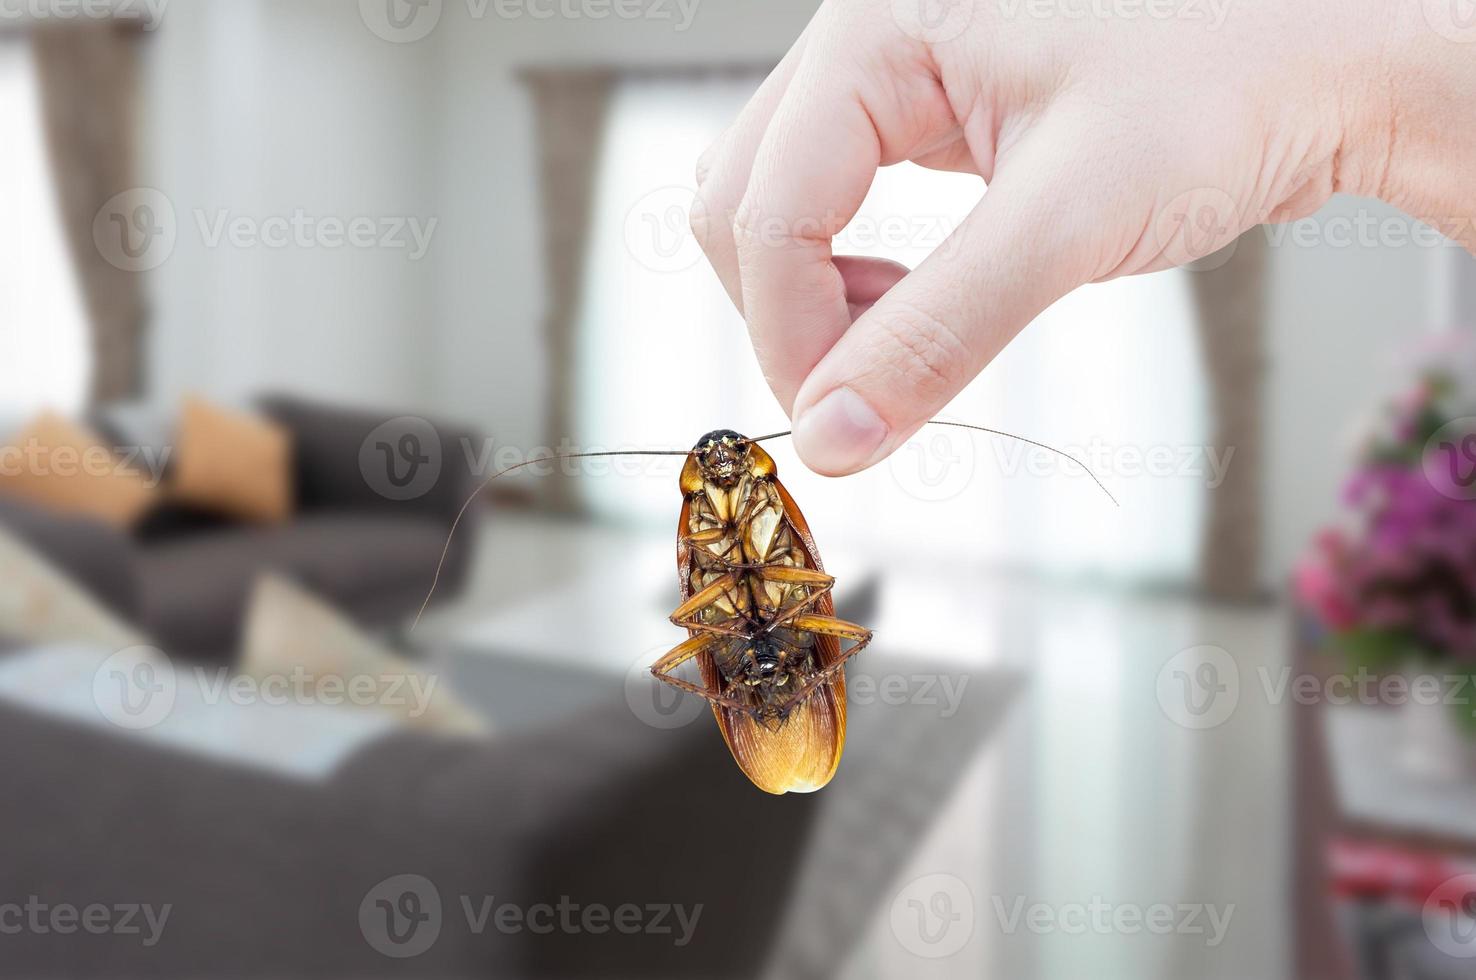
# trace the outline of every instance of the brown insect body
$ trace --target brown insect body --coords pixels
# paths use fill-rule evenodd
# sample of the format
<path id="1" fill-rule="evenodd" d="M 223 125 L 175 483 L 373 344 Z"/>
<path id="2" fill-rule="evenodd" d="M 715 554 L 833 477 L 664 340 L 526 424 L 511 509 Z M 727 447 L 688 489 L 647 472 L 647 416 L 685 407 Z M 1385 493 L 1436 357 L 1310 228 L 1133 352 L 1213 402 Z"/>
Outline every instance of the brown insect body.
<path id="1" fill-rule="evenodd" d="M 680 484 L 684 499 L 679 521 L 677 559 L 682 602 L 670 619 L 688 629 L 689 637 L 651 667 L 658 679 L 706 698 L 736 762 L 756 785 L 770 793 L 819 790 L 832 778 L 842 754 L 846 725 L 844 664 L 871 640 L 869 629 L 835 618 L 831 593 L 833 579 L 826 575 L 806 520 L 777 477 L 774 461 L 759 445 L 731 431 L 719 430 L 700 439 L 682 470 Z M 670 675 L 673 668 L 695 658 L 704 684 L 700 687 Z"/>
<path id="2" fill-rule="evenodd" d="M 416 625 L 434 595 L 451 542 L 468 508 L 490 483 L 510 472 L 548 460 L 630 456 L 686 456 L 680 479 L 683 500 L 678 527 L 677 562 L 682 602 L 669 619 L 688 630 L 688 639 L 660 658 L 650 669 L 659 680 L 708 700 L 725 741 L 741 769 L 758 787 L 773 794 L 814 791 L 829 783 L 840 761 L 846 733 L 845 663 L 871 641 L 870 630 L 835 617 L 831 591 L 835 581 L 826 574 L 805 517 L 777 477 L 774 461 L 758 443 L 790 434 L 785 432 L 749 439 L 727 429 L 705 435 L 692 450 L 637 450 L 561 453 L 516 463 L 490 475 L 458 511 Z M 1082 466 L 1105 495 L 1117 502 L 1099 478 L 1076 459 L 1044 443 L 986 427 L 934 419 L 929 424 L 977 431 L 1017 440 L 1053 452 Z M 672 676 L 672 670 L 695 659 L 703 685 Z"/>

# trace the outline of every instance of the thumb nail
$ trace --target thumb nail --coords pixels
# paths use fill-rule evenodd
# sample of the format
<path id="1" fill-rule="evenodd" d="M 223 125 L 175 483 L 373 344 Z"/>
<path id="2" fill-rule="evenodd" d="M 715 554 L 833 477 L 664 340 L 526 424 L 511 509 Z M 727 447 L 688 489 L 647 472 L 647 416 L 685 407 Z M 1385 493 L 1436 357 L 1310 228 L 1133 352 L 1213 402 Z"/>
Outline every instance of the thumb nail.
<path id="1" fill-rule="evenodd" d="M 836 389 L 799 415 L 794 424 L 793 441 L 796 450 L 805 463 L 817 472 L 827 475 L 845 475 L 866 467 L 876 460 L 888 432 L 888 427 L 872 408 L 850 388 L 841 387 Z"/>

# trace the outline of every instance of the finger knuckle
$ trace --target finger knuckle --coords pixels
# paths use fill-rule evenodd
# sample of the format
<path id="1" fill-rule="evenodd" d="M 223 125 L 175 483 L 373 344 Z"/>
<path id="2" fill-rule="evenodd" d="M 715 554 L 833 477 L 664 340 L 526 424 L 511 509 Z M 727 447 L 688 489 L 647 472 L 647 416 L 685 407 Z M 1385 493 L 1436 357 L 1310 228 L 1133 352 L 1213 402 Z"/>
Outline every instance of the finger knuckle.
<path id="1" fill-rule="evenodd" d="M 911 384 L 928 392 L 952 391 L 966 380 L 971 359 L 970 348 L 959 333 L 941 318 L 912 303 L 901 301 L 892 306 L 884 325 L 884 340 L 890 360 Z"/>
<path id="2" fill-rule="evenodd" d="M 740 248 L 756 246 L 764 241 L 764 225 L 759 208 L 751 199 L 746 196 L 739 203 L 732 215 L 731 225 L 735 240 Z"/>
<path id="3" fill-rule="evenodd" d="M 699 191 L 694 197 L 688 211 L 688 222 L 689 228 L 695 240 L 705 252 L 710 252 L 709 246 L 711 233 L 713 226 L 710 209 L 704 195 Z"/>

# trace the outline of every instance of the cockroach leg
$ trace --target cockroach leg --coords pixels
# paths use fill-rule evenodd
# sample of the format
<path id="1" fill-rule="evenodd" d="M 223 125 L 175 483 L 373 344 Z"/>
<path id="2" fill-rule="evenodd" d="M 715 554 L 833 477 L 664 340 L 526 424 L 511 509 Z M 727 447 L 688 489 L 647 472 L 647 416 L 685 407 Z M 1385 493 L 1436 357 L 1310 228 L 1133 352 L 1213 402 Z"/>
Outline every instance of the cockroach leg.
<path id="1" fill-rule="evenodd" d="M 681 678 L 671 676 L 670 671 L 710 648 L 721 640 L 718 635 L 709 633 L 693 637 L 679 644 L 656 661 L 650 668 L 652 674 L 658 679 L 674 687 L 697 695 L 712 703 L 743 710 L 748 707 L 738 700 L 696 685 Z"/>
<path id="2" fill-rule="evenodd" d="M 748 632 L 720 624 L 702 622 L 694 618 L 701 611 L 725 596 L 731 597 L 739 581 L 738 575 L 732 571 L 721 576 L 680 604 L 668 618 L 676 626 L 712 633 L 740 637 L 749 636 Z M 733 608 L 739 608 L 736 600 Z"/>
<path id="3" fill-rule="evenodd" d="M 807 680 L 780 709 L 784 712 L 808 698 L 821 686 L 831 682 L 849 660 L 868 646 L 873 637 L 872 632 L 864 627 L 832 617 L 805 615 L 796 617 L 791 625 L 796 629 L 854 640 L 855 644 L 843 652 L 839 658 Z"/>
<path id="4" fill-rule="evenodd" d="M 678 689 L 695 695 L 710 703 L 743 711 L 750 711 L 749 706 L 734 698 L 717 693 L 677 677 L 663 674 L 656 674 L 658 679 Z"/>
<path id="5" fill-rule="evenodd" d="M 833 577 L 816 570 L 803 567 L 783 565 L 766 565 L 757 569 L 755 573 L 761 580 L 780 583 L 810 586 L 812 587 L 805 597 L 779 612 L 764 626 L 764 632 L 771 632 L 776 628 L 786 625 L 799 616 L 832 591 L 835 581 Z"/>
<path id="6" fill-rule="evenodd" d="M 698 553 L 706 560 L 730 570 L 744 566 L 731 561 L 722 555 L 709 549 L 709 545 L 715 544 L 727 538 L 731 533 L 729 529 L 722 527 L 716 527 L 697 532 L 679 539 L 681 544 Z"/>
<path id="7" fill-rule="evenodd" d="M 691 546 L 701 547 L 720 541 L 730 533 L 728 529 L 721 526 L 717 526 L 693 533 L 685 536 L 680 539 L 682 543 Z"/>
<path id="8" fill-rule="evenodd" d="M 753 566 L 758 576 L 770 581 L 822 586 L 828 589 L 834 585 L 835 579 L 826 573 L 805 567 L 774 563 L 763 563 Z"/>
<path id="9" fill-rule="evenodd" d="M 862 626 L 834 617 L 808 614 L 797 616 L 790 624 L 792 628 L 801 631 L 835 636 L 840 638 L 853 640 L 859 643 L 868 643 L 872 637 L 872 631 Z"/>
<path id="10" fill-rule="evenodd" d="M 719 637 L 715 634 L 702 634 L 690 638 L 679 644 L 652 664 L 650 672 L 660 677 L 701 653 L 718 641 Z"/>

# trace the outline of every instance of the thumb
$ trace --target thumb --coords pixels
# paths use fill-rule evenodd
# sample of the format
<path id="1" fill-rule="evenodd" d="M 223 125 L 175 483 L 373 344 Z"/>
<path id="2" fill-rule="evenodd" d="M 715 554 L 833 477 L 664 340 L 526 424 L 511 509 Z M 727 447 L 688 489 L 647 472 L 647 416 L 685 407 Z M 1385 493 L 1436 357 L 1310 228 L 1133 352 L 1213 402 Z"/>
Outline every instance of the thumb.
<path id="1" fill-rule="evenodd" d="M 795 399 L 793 443 L 802 460 L 815 471 L 832 477 L 855 472 L 883 460 L 968 384 L 1027 323 L 1058 298 L 1099 274 L 1100 208 L 1083 199 L 1093 192 L 1061 161 L 1048 159 L 1071 139 L 1047 139 L 1038 131 L 999 167 L 980 204 L 934 253 L 855 321 L 805 379 Z"/>

